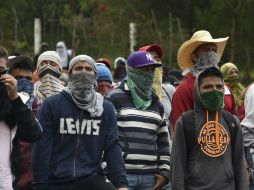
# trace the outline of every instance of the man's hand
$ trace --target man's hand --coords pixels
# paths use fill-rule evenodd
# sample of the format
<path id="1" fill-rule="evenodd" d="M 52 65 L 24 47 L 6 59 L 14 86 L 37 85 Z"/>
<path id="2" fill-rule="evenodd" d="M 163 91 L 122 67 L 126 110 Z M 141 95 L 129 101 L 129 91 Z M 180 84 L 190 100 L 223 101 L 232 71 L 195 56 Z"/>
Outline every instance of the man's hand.
<path id="1" fill-rule="evenodd" d="M 129 190 L 126 188 L 120 188 L 117 190 Z"/>
<path id="2" fill-rule="evenodd" d="M 17 88 L 17 80 L 15 78 L 8 74 L 5 74 L 1 76 L 1 81 L 4 82 L 5 85 L 7 89 L 9 99 L 12 100 L 16 99 L 18 97 Z"/>
<path id="3" fill-rule="evenodd" d="M 156 174 L 155 174 L 157 178 L 157 180 L 155 186 L 151 189 L 154 190 L 161 190 L 161 189 L 163 186 L 164 184 L 165 186 L 166 180 L 163 176 Z"/>

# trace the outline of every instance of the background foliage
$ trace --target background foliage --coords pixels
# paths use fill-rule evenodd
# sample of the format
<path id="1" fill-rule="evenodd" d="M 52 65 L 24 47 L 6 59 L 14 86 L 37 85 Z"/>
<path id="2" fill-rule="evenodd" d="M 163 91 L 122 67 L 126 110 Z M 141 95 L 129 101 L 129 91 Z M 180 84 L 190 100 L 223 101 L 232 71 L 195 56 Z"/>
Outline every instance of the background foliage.
<path id="1" fill-rule="evenodd" d="M 178 49 L 182 42 L 186 40 L 196 31 L 202 29 L 208 30 L 215 38 L 228 36 L 230 37 L 221 61 L 223 62 L 234 61 L 244 74 L 244 80 L 249 82 L 252 72 L 249 71 L 253 68 L 252 59 L 254 52 L 254 26 L 251 21 L 254 16 L 254 0 L 145 0 L 36 0 L 0 0 L 0 44 L 6 46 L 10 52 L 18 52 L 33 57 L 33 43 L 34 18 L 39 17 L 42 22 L 42 41 L 48 42 L 51 49 L 55 49 L 56 42 L 61 40 L 65 41 L 69 49 L 77 48 L 77 53 L 84 53 L 90 55 L 95 58 L 105 56 L 111 58 L 111 60 L 119 56 L 127 57 L 129 53 L 129 22 L 135 22 L 137 26 L 137 44 L 136 49 L 146 44 L 155 43 L 161 44 L 165 52 L 163 62 L 168 64 L 173 68 L 177 67 L 176 55 Z"/>

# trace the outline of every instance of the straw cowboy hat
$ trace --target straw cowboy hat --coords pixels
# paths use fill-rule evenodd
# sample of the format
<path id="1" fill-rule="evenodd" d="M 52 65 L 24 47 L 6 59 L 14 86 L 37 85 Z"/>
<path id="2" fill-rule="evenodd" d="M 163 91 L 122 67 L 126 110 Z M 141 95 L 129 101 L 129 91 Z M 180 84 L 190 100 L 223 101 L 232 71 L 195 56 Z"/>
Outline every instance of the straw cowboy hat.
<path id="1" fill-rule="evenodd" d="M 194 33 L 190 40 L 187 41 L 182 44 L 178 51 L 177 58 L 178 64 L 181 69 L 184 70 L 186 69 L 194 66 L 192 59 L 192 54 L 196 48 L 203 44 L 208 43 L 213 43 L 217 45 L 217 51 L 219 61 L 222 55 L 226 44 L 229 37 L 213 39 L 211 35 L 208 31 L 202 30 L 201 30 Z"/>

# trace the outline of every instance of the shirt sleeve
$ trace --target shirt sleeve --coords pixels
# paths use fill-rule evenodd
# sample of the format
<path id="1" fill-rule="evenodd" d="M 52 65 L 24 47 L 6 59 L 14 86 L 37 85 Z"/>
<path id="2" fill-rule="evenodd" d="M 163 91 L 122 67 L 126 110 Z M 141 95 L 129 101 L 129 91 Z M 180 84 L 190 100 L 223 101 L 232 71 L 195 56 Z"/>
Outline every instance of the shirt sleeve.
<path id="1" fill-rule="evenodd" d="M 177 122 L 176 125 L 173 138 L 172 155 L 170 177 L 172 189 L 177 190 L 183 190 L 185 189 L 185 185 L 186 165 L 186 145 L 184 133 L 183 129 L 183 125 L 181 117 L 180 117 Z"/>
<path id="2" fill-rule="evenodd" d="M 237 131 L 232 143 L 233 143 L 232 155 L 232 159 L 234 171 L 235 181 L 236 189 L 239 190 L 243 190 L 248 189 L 248 180 L 247 165 L 246 160 L 244 155 L 244 151 L 243 140 L 242 131 L 239 120 L 235 116 L 235 118 L 237 121 Z"/>
<path id="3" fill-rule="evenodd" d="M 167 184 L 169 180 L 170 164 L 170 154 L 169 137 L 169 133 L 165 118 L 163 118 L 163 120 L 160 126 L 159 127 L 157 142 L 158 151 L 159 157 L 158 163 L 159 169 L 159 174 L 165 177 Z"/>
<path id="4" fill-rule="evenodd" d="M 241 123 L 241 124 L 243 127 L 244 147 L 245 146 L 253 148 L 254 148 L 254 85 L 252 85 L 248 89 L 244 99 L 245 112 L 245 116 Z"/>
<path id="5" fill-rule="evenodd" d="M 192 90 L 187 85 L 187 83 L 182 83 L 177 87 L 175 92 L 173 96 L 172 103 L 172 109 L 170 119 L 173 129 L 175 128 L 176 123 L 177 119 L 181 116 L 182 113 L 193 109 L 194 105 L 194 85 Z"/>
<path id="6" fill-rule="evenodd" d="M 40 125 L 36 119 L 33 113 L 22 101 L 20 97 L 19 97 L 15 99 L 11 101 L 11 102 L 13 109 L 13 114 L 15 118 L 17 126 L 17 132 L 19 136 L 20 139 L 27 142 L 34 142 L 40 138 L 42 133 L 42 130 Z"/>

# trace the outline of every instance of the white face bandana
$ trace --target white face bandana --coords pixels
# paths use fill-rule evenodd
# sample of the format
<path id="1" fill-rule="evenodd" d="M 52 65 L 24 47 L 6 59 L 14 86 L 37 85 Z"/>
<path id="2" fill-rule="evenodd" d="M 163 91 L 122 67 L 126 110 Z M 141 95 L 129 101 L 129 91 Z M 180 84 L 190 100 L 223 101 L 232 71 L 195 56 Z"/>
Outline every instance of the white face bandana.
<path id="1" fill-rule="evenodd" d="M 219 61 L 217 53 L 213 51 L 208 51 L 210 52 L 206 52 L 200 55 L 196 61 L 195 64 L 193 68 L 193 73 L 195 77 L 197 77 L 201 71 L 202 71 L 207 68 L 212 67 L 217 67 L 218 69 L 218 59 Z"/>
<path id="2" fill-rule="evenodd" d="M 63 86 L 60 81 L 59 78 L 61 75 L 61 74 L 60 70 L 59 70 L 54 67 L 50 65 L 46 65 L 38 69 L 38 71 L 40 79 L 35 85 L 35 94 L 39 101 L 43 102 L 46 98 L 57 94 L 62 91 L 64 87 Z"/>
<path id="3" fill-rule="evenodd" d="M 81 110 L 85 110 L 89 112 L 92 118 L 93 117 L 100 117 L 103 111 L 103 96 L 95 91 L 96 81 L 96 75 L 93 73 L 81 72 L 83 73 L 74 74 L 70 75 L 70 79 L 71 81 L 68 86 L 65 90 L 71 94 L 72 98 L 75 103 Z"/>

